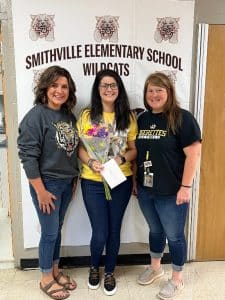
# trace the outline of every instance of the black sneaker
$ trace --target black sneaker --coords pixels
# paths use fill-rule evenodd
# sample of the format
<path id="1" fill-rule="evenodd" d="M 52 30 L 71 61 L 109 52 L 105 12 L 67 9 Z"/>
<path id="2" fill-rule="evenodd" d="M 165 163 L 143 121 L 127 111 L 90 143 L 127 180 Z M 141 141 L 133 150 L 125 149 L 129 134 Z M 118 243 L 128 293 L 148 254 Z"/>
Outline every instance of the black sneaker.
<path id="1" fill-rule="evenodd" d="M 91 267 L 89 271 L 88 287 L 91 289 L 98 289 L 100 285 L 100 279 L 99 268 L 97 268 Z"/>
<path id="2" fill-rule="evenodd" d="M 113 295 L 115 294 L 117 289 L 116 282 L 115 277 L 114 279 L 113 273 L 107 273 L 105 274 L 104 285 L 104 293 L 109 296 Z"/>

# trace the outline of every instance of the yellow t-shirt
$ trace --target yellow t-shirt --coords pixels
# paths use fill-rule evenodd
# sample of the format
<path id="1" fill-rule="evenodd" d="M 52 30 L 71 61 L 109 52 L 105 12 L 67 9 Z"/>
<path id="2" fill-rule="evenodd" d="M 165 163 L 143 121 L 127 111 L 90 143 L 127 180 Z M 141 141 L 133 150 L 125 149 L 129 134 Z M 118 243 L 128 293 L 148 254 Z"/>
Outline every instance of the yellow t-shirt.
<path id="1" fill-rule="evenodd" d="M 103 112 L 103 123 L 105 128 L 106 126 L 109 130 L 110 140 L 110 146 L 108 155 L 108 159 L 117 156 L 118 154 L 123 155 L 127 150 L 128 146 L 127 141 L 133 141 L 136 139 L 137 131 L 137 125 L 135 117 L 134 118 L 130 117 L 130 125 L 128 129 L 121 131 L 116 130 L 114 121 L 115 117 L 115 113 L 113 112 L 111 113 Z M 79 136 L 82 141 L 82 133 L 88 126 L 92 126 L 90 119 L 90 110 L 86 108 L 81 114 L 77 122 L 77 127 Z M 87 165 L 83 163 L 82 166 L 81 177 L 87 179 L 98 181 L 102 181 L 101 175 L 92 171 Z M 119 166 L 124 175 L 128 176 L 132 175 L 131 162 L 127 162 Z M 89 153 L 91 158 L 95 159 L 97 157 L 91 157 L 94 156 Z"/>

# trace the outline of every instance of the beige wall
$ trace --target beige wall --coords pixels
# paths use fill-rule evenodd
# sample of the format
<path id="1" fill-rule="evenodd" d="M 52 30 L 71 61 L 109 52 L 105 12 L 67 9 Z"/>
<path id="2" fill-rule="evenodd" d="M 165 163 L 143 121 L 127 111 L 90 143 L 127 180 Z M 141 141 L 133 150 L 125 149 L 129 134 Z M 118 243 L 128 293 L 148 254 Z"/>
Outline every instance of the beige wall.
<path id="1" fill-rule="evenodd" d="M 3 52 L 3 73 L 4 71 L 3 83 L 5 111 L 6 131 L 8 142 L 8 161 L 10 197 L 10 212 L 12 219 L 13 249 L 16 263 L 18 266 L 18 258 L 23 252 L 22 218 L 21 201 L 20 176 L 19 163 L 16 153 L 16 139 L 18 123 L 17 122 L 17 113 L 16 90 L 14 55 L 13 36 L 12 21 L 10 1 L 5 0 L 1 0 L 1 12 L 7 12 L 7 19 L 1 21 L 1 25 L 3 44 L 2 50 Z"/>
<path id="2" fill-rule="evenodd" d="M 225 24 L 225 1 L 223 0 L 197 0 L 195 1 L 196 21 L 197 23 L 216 24 Z"/>

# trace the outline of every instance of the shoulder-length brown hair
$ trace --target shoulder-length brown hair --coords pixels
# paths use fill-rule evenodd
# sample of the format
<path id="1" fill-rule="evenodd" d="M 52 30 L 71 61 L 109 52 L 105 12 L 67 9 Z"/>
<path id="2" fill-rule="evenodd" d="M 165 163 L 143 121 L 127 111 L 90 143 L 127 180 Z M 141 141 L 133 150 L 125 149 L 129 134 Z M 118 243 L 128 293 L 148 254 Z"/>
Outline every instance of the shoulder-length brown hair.
<path id="1" fill-rule="evenodd" d="M 166 89 L 167 93 L 168 96 L 167 101 L 163 109 L 163 113 L 165 116 L 167 120 L 167 129 L 172 131 L 173 134 L 175 134 L 180 126 L 181 126 L 182 118 L 180 106 L 176 96 L 175 89 L 173 84 L 171 80 L 168 76 L 161 72 L 156 72 L 154 73 L 149 75 L 146 80 L 145 82 L 143 95 L 144 103 L 146 109 L 151 110 L 151 108 L 148 104 L 146 100 L 146 94 L 149 83 L 150 84 L 161 87 Z"/>
<path id="2" fill-rule="evenodd" d="M 34 104 L 42 104 L 47 105 L 48 101 L 47 96 L 47 91 L 51 84 L 53 84 L 58 78 L 62 76 L 67 78 L 69 89 L 69 95 L 67 101 L 62 105 L 62 109 L 70 113 L 76 104 L 76 98 L 75 94 L 76 90 L 75 84 L 70 74 L 66 69 L 59 66 L 52 66 L 50 67 L 49 67 L 42 73 L 38 82 L 34 89 L 35 97 Z"/>

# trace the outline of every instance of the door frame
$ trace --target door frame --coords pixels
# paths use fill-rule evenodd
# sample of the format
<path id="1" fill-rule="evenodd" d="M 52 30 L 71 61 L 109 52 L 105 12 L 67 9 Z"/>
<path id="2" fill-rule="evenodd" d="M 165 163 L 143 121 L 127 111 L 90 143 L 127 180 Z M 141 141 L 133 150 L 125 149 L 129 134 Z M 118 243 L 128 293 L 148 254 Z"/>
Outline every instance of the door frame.
<path id="1" fill-rule="evenodd" d="M 207 56 L 208 32 L 209 24 L 199 24 L 198 29 L 198 39 L 197 52 L 196 75 L 196 81 L 194 103 L 194 115 L 199 125 L 202 133 L 203 130 L 203 122 L 204 106 L 205 88 L 206 76 Z M 198 207 L 199 195 L 200 173 L 200 166 L 199 164 L 196 174 L 195 178 L 193 182 L 192 196 L 189 207 L 188 225 L 187 232 L 187 260 L 190 261 L 196 259 L 197 230 L 198 218 Z"/>

